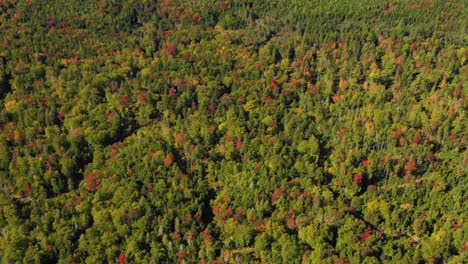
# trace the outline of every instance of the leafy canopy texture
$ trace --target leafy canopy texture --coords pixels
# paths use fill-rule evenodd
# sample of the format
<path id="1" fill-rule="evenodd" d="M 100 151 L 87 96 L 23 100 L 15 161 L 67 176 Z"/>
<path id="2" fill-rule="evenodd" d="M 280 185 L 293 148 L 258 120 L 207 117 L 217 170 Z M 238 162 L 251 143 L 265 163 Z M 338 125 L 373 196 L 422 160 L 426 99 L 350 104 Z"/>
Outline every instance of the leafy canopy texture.
<path id="1" fill-rule="evenodd" d="M 405 0 L 293 0 L 247 0 L 78 1 L 0 0 L 0 263 L 461 263 L 468 258 L 467 189 L 468 162 L 467 141 L 467 1 Z"/>

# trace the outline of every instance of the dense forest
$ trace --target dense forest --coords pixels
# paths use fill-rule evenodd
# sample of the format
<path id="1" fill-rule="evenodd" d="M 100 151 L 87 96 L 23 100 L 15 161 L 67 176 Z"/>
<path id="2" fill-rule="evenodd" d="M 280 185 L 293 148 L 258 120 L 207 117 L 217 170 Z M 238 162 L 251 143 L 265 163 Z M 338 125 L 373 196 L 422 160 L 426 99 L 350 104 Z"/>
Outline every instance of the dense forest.
<path id="1" fill-rule="evenodd" d="M 467 143 L 468 13 L 467 0 L 189 0 L 98 0 L 0 0 L 0 263 L 462 263 L 468 259 L 468 156 Z"/>

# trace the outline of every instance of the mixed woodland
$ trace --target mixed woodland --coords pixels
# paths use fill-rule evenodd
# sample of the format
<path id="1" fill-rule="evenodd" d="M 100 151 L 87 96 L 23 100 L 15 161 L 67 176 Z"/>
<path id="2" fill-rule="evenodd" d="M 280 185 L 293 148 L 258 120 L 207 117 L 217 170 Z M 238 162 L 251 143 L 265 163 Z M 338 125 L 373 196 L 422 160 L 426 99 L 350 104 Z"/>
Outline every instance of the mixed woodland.
<path id="1" fill-rule="evenodd" d="M 0 263 L 454 263 L 462 263 L 468 259 L 468 153 L 467 146 L 468 10 L 466 1 L 411 0 L 189 0 L 98 0 L 0 0 Z"/>

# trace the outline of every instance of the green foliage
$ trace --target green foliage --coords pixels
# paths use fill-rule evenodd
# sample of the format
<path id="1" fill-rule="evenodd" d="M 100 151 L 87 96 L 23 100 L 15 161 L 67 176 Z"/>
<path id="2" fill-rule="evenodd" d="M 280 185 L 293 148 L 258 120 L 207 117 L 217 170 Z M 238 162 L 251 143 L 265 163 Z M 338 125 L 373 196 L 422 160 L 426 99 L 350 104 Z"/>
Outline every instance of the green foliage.
<path id="1" fill-rule="evenodd" d="M 5 1 L 0 1 L 0 175 L 0 262 L 5 263 L 221 263 L 462 263 L 467 257 L 467 130 L 467 65 L 466 4 L 449 1 L 380 1 L 374 0 L 312 1 L 298 0 L 244 1 L 180 0 L 146 1 Z"/>

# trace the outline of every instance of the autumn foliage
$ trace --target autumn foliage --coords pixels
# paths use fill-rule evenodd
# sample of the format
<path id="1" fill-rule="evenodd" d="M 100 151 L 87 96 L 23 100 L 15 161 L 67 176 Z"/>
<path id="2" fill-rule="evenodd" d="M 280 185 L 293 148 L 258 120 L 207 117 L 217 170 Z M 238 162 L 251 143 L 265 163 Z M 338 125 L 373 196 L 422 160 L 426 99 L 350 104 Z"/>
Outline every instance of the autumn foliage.
<path id="1" fill-rule="evenodd" d="M 86 178 L 86 189 L 91 192 L 93 192 L 100 189 L 102 187 L 101 182 L 101 173 L 97 171 L 93 171 L 89 173 Z"/>
<path id="2" fill-rule="evenodd" d="M 172 154 L 168 153 L 165 157 L 163 161 L 164 166 L 168 167 L 172 165 L 174 161 L 174 158 Z"/>

